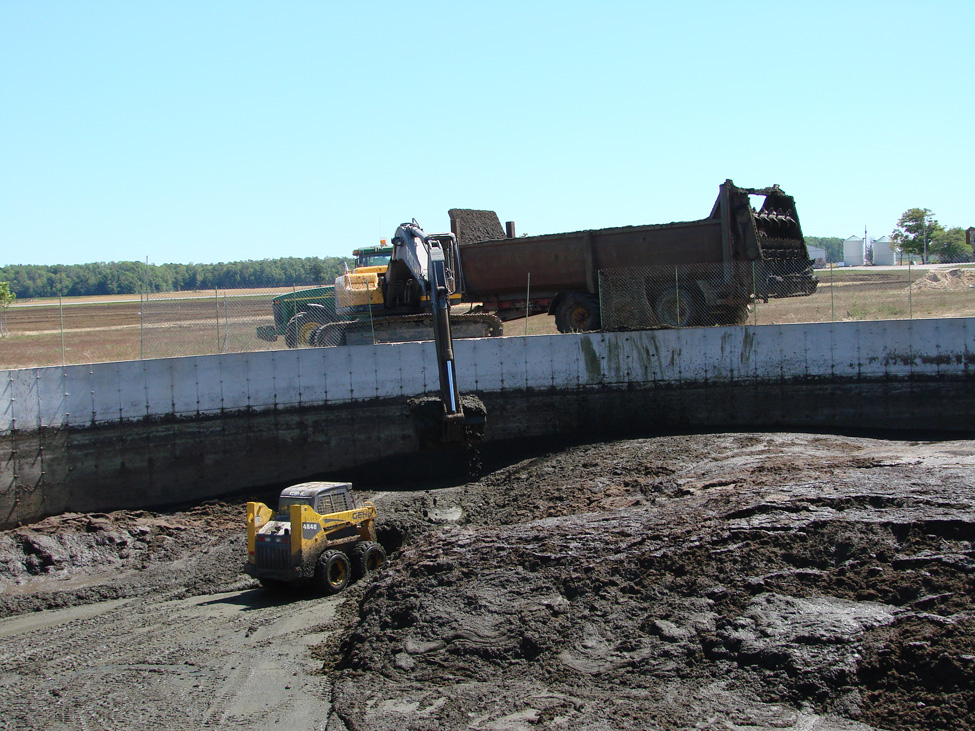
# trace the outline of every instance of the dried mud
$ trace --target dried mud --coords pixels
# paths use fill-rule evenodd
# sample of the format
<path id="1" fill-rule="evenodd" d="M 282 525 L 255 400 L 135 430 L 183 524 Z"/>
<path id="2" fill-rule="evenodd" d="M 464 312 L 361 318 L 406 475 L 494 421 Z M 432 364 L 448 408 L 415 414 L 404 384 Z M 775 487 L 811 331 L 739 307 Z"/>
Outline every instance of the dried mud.
<path id="1" fill-rule="evenodd" d="M 182 512 L 63 516 L 0 535 L 0 649 L 0 701 L 7 710 L 0 728 L 238 728 L 419 729 L 969 729 L 975 709 L 975 458 L 971 442 L 907 442 L 806 434 L 727 434 L 666 437 L 577 446 L 492 468 L 467 486 L 367 493 L 381 510 L 380 538 L 392 553 L 387 567 L 336 597 L 272 597 L 242 576 L 243 543 L 241 505 L 218 503 Z"/>

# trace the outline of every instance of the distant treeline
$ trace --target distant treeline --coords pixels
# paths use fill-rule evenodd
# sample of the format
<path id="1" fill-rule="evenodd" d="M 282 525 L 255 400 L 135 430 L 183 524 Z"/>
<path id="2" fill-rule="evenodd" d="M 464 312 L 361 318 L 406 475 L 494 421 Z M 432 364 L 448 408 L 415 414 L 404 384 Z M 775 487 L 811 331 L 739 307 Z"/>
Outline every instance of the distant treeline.
<path id="1" fill-rule="evenodd" d="M 167 292 L 172 291 L 247 288 L 261 288 L 332 283 L 336 277 L 345 271 L 346 262 L 351 266 L 352 260 L 335 257 L 284 258 L 212 264 L 176 264 L 148 265 L 144 262 L 106 262 L 77 265 L 12 265 L 0 268 L 0 281 L 7 281 L 18 299 L 59 296 L 79 296 Z"/>

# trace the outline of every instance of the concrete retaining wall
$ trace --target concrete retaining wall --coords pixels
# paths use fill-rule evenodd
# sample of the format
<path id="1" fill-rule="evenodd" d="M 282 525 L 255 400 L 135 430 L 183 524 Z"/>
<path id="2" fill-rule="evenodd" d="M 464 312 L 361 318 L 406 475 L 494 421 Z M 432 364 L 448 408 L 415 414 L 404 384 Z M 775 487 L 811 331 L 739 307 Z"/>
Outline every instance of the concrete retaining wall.
<path id="1" fill-rule="evenodd" d="M 242 488 L 303 478 L 416 451 L 406 398 L 438 389 L 433 343 L 402 344 L 280 351 L 0 371 L 0 524 L 9 524 L 56 512 L 156 505 L 223 494 Z M 489 409 L 487 440 L 587 430 L 600 423 L 604 432 L 621 427 L 703 428 L 732 424 L 737 427 L 922 428 L 967 429 L 975 361 L 975 319 L 835 323 L 484 339 L 455 342 L 461 391 L 480 393 Z"/>

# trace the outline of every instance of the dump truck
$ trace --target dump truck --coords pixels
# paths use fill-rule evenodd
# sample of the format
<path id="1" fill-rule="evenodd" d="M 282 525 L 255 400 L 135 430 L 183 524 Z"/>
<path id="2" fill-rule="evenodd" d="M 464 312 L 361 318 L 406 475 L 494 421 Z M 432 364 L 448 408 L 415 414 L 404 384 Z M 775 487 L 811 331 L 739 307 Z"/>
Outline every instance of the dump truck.
<path id="1" fill-rule="evenodd" d="M 276 511 L 261 502 L 247 502 L 247 544 L 248 556 L 244 572 L 257 579 L 266 588 L 275 589 L 291 585 L 311 585 L 324 594 L 335 594 L 343 590 L 350 582 L 378 568 L 386 559 L 386 552 L 376 539 L 375 522 L 377 515 L 376 507 L 369 501 L 356 505 L 350 482 L 308 482 L 286 488 L 281 493 Z"/>
<path id="2" fill-rule="evenodd" d="M 623 325 L 677 327 L 693 325 L 734 324 L 747 320 L 749 306 L 757 299 L 812 294 L 818 286 L 802 234 L 794 199 L 776 185 L 762 189 L 742 188 L 726 179 L 708 218 L 696 221 L 621 227 L 516 238 L 512 221 L 503 230 L 496 212 L 465 209 L 450 209 L 451 231 L 458 237 L 465 299 L 506 320 L 539 313 L 553 314 L 560 332 L 595 330 L 601 328 L 601 306 L 611 307 L 615 319 Z M 610 291 L 600 292 L 600 280 L 623 283 Z M 751 196 L 765 197 L 760 209 L 753 209 Z"/>

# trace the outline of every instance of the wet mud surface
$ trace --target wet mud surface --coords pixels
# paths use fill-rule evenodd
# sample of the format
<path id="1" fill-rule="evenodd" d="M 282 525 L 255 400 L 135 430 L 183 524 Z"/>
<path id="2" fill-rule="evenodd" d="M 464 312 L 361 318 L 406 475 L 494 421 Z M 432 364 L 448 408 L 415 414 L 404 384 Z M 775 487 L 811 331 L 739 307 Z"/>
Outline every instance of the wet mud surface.
<path id="1" fill-rule="evenodd" d="M 0 534 L 0 702 L 6 710 L 0 728 L 267 728 L 272 726 L 341 729 L 969 729 L 975 709 L 975 451 L 970 441 L 913 442 L 802 434 L 728 434 L 662 437 L 573 447 L 494 467 L 465 487 L 367 492 L 380 510 L 379 538 L 392 553 L 386 568 L 336 597 L 270 596 L 239 572 L 244 555 L 242 504 L 214 503 L 179 512 L 63 516 Z"/>

